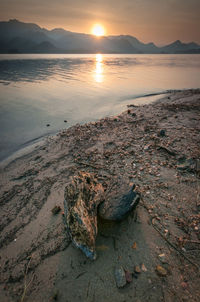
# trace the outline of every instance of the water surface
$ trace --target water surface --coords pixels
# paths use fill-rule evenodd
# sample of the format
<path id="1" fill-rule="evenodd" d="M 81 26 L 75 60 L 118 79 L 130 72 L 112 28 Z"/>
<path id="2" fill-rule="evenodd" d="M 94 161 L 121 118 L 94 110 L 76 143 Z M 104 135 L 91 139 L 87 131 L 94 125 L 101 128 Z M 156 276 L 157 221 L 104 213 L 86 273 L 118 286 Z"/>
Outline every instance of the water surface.
<path id="1" fill-rule="evenodd" d="M 13 152 L 38 138 L 78 123 L 97 120 L 102 117 L 120 113 L 136 97 L 173 89 L 200 88 L 200 55 L 74 55 L 22 55 L 0 55 L 0 159 L 5 158 Z"/>

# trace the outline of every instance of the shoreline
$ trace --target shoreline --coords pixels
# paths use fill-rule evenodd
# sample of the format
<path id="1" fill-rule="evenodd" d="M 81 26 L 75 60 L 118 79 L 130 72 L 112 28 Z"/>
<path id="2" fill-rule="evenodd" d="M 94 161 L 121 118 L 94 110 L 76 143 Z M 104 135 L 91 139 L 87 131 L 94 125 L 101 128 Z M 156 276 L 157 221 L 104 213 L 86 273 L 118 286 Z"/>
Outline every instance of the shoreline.
<path id="1" fill-rule="evenodd" d="M 19 147 L 16 151 L 12 152 L 6 157 L 0 160 L 0 169 L 11 163 L 11 162 L 24 155 L 30 152 L 39 145 L 38 146 L 45 144 L 45 140 L 49 137 L 55 137 L 60 132 L 64 130 L 64 131 L 76 125 L 75 123 L 74 125 L 72 125 L 68 128 L 61 129 L 53 133 L 47 134 L 42 136 L 38 138 L 34 138 L 30 141 L 25 142 L 24 144 Z M 124 106 L 124 110 L 121 111 L 118 115 L 123 114 L 121 113 L 125 111 L 125 107 L 127 107 L 132 104 L 137 106 L 141 106 L 150 104 L 155 102 L 161 98 L 168 95 L 168 94 L 182 91 L 184 90 L 165 90 L 167 91 L 162 91 L 157 93 L 153 93 L 149 94 L 139 95 L 129 99 L 129 98 L 124 101 L 120 104 L 120 107 Z M 115 115 L 109 115 L 102 118 L 107 118 L 112 117 Z M 81 125 L 89 123 L 93 121 L 89 121 L 82 124 L 77 123 Z M 123 102 L 127 103 L 130 103 L 123 106 Z"/>
<path id="2" fill-rule="evenodd" d="M 1 169 L 0 218 L 0 264 L 2 269 L 0 275 L 0 294 L 5 302 L 20 301 L 24 291 L 25 278 L 29 283 L 24 301 L 55 301 L 65 302 L 92 301 L 99 302 L 115 300 L 117 302 L 138 300 L 143 301 L 162 301 L 186 301 L 197 302 L 200 293 L 198 280 L 200 267 L 199 249 L 200 237 L 200 202 L 199 197 L 200 191 L 200 122 L 200 89 L 191 89 L 171 93 L 151 104 L 139 106 L 130 106 L 120 115 L 103 118 L 98 121 L 81 125 L 77 124 L 46 139 L 30 152 L 15 159 Z M 121 178 L 129 183 L 134 183 L 142 198 L 137 210 L 137 220 L 131 215 L 120 223 L 109 224 L 98 221 L 98 233 L 96 241 L 97 259 L 93 263 L 80 251 L 73 247 L 65 229 L 62 216 L 64 195 L 64 190 L 72 175 L 76 175 L 79 170 L 95 174 L 105 191 L 111 189 L 117 180 Z M 133 280 L 122 289 L 116 287 L 114 274 L 115 268 L 120 266 L 130 273 Z M 62 209 L 58 214 L 52 215 L 52 209 L 57 205 Z M 135 267 L 139 267 L 140 273 L 135 273 Z"/>

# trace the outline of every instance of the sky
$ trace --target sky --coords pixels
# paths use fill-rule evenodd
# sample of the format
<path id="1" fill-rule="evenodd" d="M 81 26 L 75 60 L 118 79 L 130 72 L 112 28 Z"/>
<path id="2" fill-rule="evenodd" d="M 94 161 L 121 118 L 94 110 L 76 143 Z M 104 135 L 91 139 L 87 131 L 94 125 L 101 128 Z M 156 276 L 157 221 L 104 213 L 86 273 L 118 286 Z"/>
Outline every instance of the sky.
<path id="1" fill-rule="evenodd" d="M 61 28 L 72 31 L 77 32 L 91 33 L 92 28 L 95 23 L 102 24 L 106 31 L 106 35 L 112 35 L 129 34 L 136 37 L 143 42 L 154 42 L 158 45 L 163 45 L 179 39 L 183 42 L 189 42 L 194 41 L 200 44 L 200 0 L 0 0 L 0 20 L 5 21 L 12 19 L 17 19 L 24 22 L 36 23 L 40 26 L 48 29 Z"/>

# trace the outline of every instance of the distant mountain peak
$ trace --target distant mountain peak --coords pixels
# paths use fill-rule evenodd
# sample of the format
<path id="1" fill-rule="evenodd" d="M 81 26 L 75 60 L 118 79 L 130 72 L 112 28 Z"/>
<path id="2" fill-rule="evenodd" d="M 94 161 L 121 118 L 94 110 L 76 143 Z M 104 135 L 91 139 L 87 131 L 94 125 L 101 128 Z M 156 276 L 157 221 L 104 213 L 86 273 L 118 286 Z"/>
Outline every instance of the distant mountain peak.
<path id="1" fill-rule="evenodd" d="M 179 40 L 177 40 L 172 44 L 181 45 L 183 43 Z"/>
<path id="2" fill-rule="evenodd" d="M 7 22 L 14 23 L 21 23 L 19 20 L 15 19 L 11 19 Z"/>

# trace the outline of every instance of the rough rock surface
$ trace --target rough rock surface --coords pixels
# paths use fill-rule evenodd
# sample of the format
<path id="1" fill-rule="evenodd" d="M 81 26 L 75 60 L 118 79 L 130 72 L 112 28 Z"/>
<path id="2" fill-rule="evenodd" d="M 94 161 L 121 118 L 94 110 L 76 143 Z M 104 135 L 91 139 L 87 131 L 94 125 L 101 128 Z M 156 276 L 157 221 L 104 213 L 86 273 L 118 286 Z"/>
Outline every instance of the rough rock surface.
<path id="1" fill-rule="evenodd" d="M 138 194 L 134 191 L 135 187 L 135 185 L 131 185 L 124 181 L 124 182 L 120 179 L 118 180 L 121 180 L 117 182 L 105 196 L 105 202 L 101 204 L 100 204 L 98 212 L 100 217 L 107 220 L 118 221 L 122 220 L 128 213 L 136 207 L 138 203 L 140 198 Z"/>
<path id="2" fill-rule="evenodd" d="M 72 240 L 76 247 L 80 248 L 84 252 L 88 258 L 92 259 L 96 259 L 95 245 L 95 241 L 97 233 L 97 208 L 100 202 L 103 201 L 103 196 L 104 190 L 101 184 L 97 182 L 95 178 L 92 174 L 83 172 L 79 172 L 77 176 L 74 176 L 70 184 L 66 186 L 64 195 L 65 199 L 64 203 L 65 215 L 68 230 Z"/>

